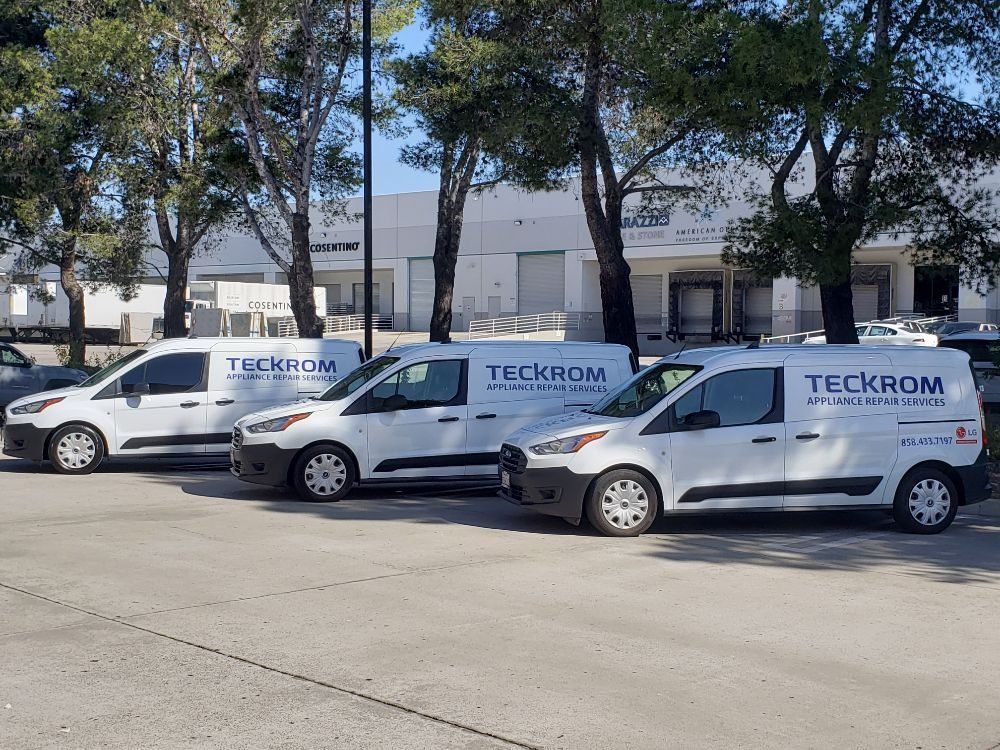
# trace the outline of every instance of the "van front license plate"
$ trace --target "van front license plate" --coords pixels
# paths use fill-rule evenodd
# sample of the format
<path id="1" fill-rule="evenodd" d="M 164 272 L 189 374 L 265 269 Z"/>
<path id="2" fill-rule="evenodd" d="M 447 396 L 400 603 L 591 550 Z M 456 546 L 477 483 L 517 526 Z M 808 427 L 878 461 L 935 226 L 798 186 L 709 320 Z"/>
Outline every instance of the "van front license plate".
<path id="1" fill-rule="evenodd" d="M 510 490 L 510 476 L 509 472 L 505 471 L 501 471 L 500 482 L 501 480 L 501 487 L 506 490 Z"/>

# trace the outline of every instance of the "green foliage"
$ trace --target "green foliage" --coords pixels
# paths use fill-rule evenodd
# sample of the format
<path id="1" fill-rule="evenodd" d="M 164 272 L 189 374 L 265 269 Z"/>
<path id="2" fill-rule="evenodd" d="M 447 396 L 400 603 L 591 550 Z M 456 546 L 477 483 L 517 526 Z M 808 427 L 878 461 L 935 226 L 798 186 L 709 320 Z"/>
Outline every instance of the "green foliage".
<path id="1" fill-rule="evenodd" d="M 833 2 L 799 0 L 779 7 L 766 4 L 737 5 L 729 18 L 728 68 L 720 89 L 731 106 L 720 108 L 715 118 L 727 137 L 727 149 L 761 169 L 750 195 L 757 212 L 732 228 L 724 261 L 772 275 L 790 274 L 808 283 L 835 284 L 846 280 L 854 250 L 886 236 L 908 246 L 914 263 L 960 265 L 964 281 L 985 288 L 993 285 L 1000 266 L 998 192 L 986 177 L 1000 162 L 1000 108 L 996 99 L 1000 29 L 997 4 L 978 0 L 933 4 L 916 0 L 857 0 Z"/>

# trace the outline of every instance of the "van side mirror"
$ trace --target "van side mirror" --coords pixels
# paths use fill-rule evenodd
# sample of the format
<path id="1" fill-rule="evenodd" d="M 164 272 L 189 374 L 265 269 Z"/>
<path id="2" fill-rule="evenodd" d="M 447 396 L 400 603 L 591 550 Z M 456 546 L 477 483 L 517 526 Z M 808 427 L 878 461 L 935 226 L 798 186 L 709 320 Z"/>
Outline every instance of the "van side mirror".
<path id="1" fill-rule="evenodd" d="M 136 384 L 135 384 L 131 392 L 126 395 L 131 396 L 138 397 L 141 396 L 147 396 L 151 394 L 149 383 L 141 382 Z"/>
<path id="2" fill-rule="evenodd" d="M 406 409 L 409 404 L 409 400 L 404 396 L 397 393 L 386 398 L 383 402 L 382 407 L 382 411 L 396 411 Z"/>
<path id="3" fill-rule="evenodd" d="M 708 410 L 701 410 L 689 414 L 684 418 L 683 425 L 686 430 L 699 430 L 719 427 L 721 423 L 720 415 L 716 411 Z"/>

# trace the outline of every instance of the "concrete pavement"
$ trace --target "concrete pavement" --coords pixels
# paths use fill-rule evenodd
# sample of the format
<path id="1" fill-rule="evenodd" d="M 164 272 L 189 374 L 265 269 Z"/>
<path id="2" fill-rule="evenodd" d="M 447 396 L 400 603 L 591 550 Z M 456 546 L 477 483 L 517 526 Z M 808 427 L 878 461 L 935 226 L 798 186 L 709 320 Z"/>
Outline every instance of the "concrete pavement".
<path id="1" fill-rule="evenodd" d="M 408 747 L 660 748 L 665 747 L 907 747 L 990 748 L 1000 743 L 1000 635 L 1000 518 L 965 513 L 948 532 L 932 538 L 901 535 L 880 514 L 798 514 L 665 519 L 638 540 L 613 540 L 505 505 L 487 489 L 417 488 L 363 491 L 338 504 L 308 505 L 277 491 L 242 484 L 223 472 L 128 463 L 77 479 L 6 458 L 0 466 L 0 747 Z"/>

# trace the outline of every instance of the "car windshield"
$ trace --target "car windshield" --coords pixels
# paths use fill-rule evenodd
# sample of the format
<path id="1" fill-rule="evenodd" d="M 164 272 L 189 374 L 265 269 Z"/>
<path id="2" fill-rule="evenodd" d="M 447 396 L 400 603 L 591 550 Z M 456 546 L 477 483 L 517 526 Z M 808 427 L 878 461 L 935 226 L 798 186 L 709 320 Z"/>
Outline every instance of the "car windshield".
<path id="1" fill-rule="evenodd" d="M 398 357 L 387 356 L 383 355 L 375 358 L 355 369 L 344 378 L 335 383 L 315 398 L 321 401 L 335 401 L 340 400 L 355 392 L 359 388 L 389 367 L 399 361 Z"/>
<path id="2" fill-rule="evenodd" d="M 132 352 L 110 364 L 100 370 L 87 379 L 76 385 L 80 389 L 101 383 L 109 379 L 147 353 L 141 349 Z"/>
<path id="3" fill-rule="evenodd" d="M 616 390 L 610 393 L 585 412 L 603 416 L 619 418 L 633 417 L 646 412 L 689 378 L 703 368 L 697 366 L 673 364 L 659 364 L 639 372 Z"/>

